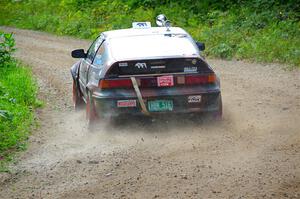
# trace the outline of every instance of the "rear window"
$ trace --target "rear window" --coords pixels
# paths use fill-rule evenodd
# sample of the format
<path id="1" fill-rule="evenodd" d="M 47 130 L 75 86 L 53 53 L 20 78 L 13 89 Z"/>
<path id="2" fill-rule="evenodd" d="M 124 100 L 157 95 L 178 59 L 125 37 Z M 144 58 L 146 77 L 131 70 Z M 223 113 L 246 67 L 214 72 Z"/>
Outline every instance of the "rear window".
<path id="1" fill-rule="evenodd" d="M 171 58 L 169 59 L 165 59 L 137 60 L 117 62 L 111 66 L 107 73 L 107 77 L 116 77 L 121 76 L 138 75 L 155 74 L 178 73 L 190 74 L 193 73 L 207 73 L 211 72 L 210 67 L 202 60 L 198 58 Z"/>
<path id="2" fill-rule="evenodd" d="M 115 38 L 110 39 L 110 46 L 112 55 L 116 60 L 120 60 L 141 59 L 148 57 L 176 56 L 186 56 L 197 55 L 198 51 L 194 44 L 191 41 L 186 34 L 162 34 L 158 35 L 153 35 L 135 36 Z"/>

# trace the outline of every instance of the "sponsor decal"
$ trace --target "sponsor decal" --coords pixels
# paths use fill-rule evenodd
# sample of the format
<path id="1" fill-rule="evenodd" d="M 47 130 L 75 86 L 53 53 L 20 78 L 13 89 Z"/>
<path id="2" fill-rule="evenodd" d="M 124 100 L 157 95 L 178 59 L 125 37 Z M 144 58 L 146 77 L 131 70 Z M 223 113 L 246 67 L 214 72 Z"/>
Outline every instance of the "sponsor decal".
<path id="1" fill-rule="evenodd" d="M 188 103 L 200 103 L 201 101 L 201 95 L 197 95 L 193 96 L 188 96 Z"/>
<path id="2" fill-rule="evenodd" d="M 135 66 L 136 68 L 141 69 L 147 69 L 147 67 L 146 63 L 136 63 Z"/>
<path id="3" fill-rule="evenodd" d="M 172 75 L 168 76 L 163 76 L 157 77 L 157 81 L 158 87 L 161 87 L 174 86 L 174 79 Z"/>
<path id="4" fill-rule="evenodd" d="M 128 65 L 128 63 L 126 62 L 122 62 L 124 63 L 119 63 L 119 67 L 127 67 Z"/>
<path id="5" fill-rule="evenodd" d="M 117 107 L 136 107 L 136 100 L 118 100 L 117 103 Z"/>
<path id="6" fill-rule="evenodd" d="M 194 67 L 184 67 L 184 72 L 187 73 L 193 72 L 197 72 L 197 67 L 193 66 Z"/>
<path id="7" fill-rule="evenodd" d="M 163 69 L 167 67 L 165 65 L 157 66 L 159 65 L 155 66 L 151 66 L 151 69 Z"/>

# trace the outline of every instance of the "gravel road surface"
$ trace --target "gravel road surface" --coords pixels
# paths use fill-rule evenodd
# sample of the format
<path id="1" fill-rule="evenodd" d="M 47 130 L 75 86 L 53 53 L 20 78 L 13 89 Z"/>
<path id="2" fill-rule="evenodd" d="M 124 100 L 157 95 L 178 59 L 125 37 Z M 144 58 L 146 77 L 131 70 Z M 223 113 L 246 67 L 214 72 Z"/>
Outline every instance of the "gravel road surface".
<path id="1" fill-rule="evenodd" d="M 237 61 L 207 60 L 221 77 L 224 112 L 224 119 L 220 122 L 208 121 L 204 118 L 176 116 L 167 118 L 161 117 L 154 120 L 139 118 L 128 118 L 123 121 L 101 121 L 95 130 L 91 132 L 87 130 L 84 110 L 76 112 L 72 109 L 70 67 L 76 60 L 70 57 L 71 50 L 78 48 L 88 48 L 90 41 L 52 35 L 40 32 L 1 27 L 5 31 L 15 33 L 17 48 L 16 57 L 32 67 L 40 87 L 40 98 L 45 101 L 46 106 L 37 113 L 40 127 L 32 133 L 28 150 L 19 155 L 15 164 L 11 165 L 11 173 L 0 173 L 0 198 L 232 198 L 236 199 L 253 198 L 300 198 L 300 70 L 286 70 L 285 66 L 277 64 L 260 64 Z"/>

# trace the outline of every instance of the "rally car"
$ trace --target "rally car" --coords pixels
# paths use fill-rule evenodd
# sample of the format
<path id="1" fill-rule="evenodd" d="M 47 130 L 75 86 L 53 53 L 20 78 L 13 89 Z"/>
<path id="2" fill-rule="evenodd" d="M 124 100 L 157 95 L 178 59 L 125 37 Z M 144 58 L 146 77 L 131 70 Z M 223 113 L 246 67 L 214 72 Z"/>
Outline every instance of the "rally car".
<path id="1" fill-rule="evenodd" d="M 98 118 L 118 116 L 122 114 L 133 115 L 147 115 L 155 117 L 155 115 L 168 113 L 172 114 L 183 113 L 187 113 L 208 112 L 218 118 L 222 117 L 222 103 L 219 79 L 201 54 L 205 47 L 203 43 L 195 42 L 191 36 L 184 30 L 178 27 L 171 27 L 169 22 L 164 15 L 157 16 L 157 23 L 160 27 L 151 27 L 150 22 L 134 22 L 132 28 L 107 31 L 100 34 L 91 45 L 86 54 L 83 49 L 78 49 L 71 52 L 72 57 L 81 59 L 71 67 L 71 71 L 73 82 L 73 102 L 76 109 L 85 104 L 88 123 L 94 123 Z"/>

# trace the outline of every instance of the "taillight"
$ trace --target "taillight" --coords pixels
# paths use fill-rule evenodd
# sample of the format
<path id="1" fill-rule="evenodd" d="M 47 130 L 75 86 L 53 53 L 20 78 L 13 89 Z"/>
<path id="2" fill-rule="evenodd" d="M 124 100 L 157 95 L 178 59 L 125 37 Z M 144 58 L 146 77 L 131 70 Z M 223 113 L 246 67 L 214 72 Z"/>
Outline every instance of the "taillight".
<path id="1" fill-rule="evenodd" d="M 212 83 L 216 82 L 216 75 L 215 74 L 211 74 L 209 75 L 208 76 L 208 83 Z"/>
<path id="2" fill-rule="evenodd" d="M 140 87 L 157 87 L 157 78 L 146 78 L 144 79 L 139 79 L 139 83 L 138 81 Z"/>
<path id="3" fill-rule="evenodd" d="M 133 88 L 132 83 L 130 79 L 118 79 L 114 80 L 110 79 L 112 80 L 101 80 L 99 83 L 99 87 L 103 89 L 112 88 Z"/>
<path id="4" fill-rule="evenodd" d="M 216 75 L 214 74 L 204 75 L 200 74 L 202 75 L 197 75 L 177 76 L 177 77 L 175 85 L 192 85 L 203 84 L 214 83 L 216 80 Z M 132 84 L 131 79 L 127 78 L 125 79 L 104 79 L 99 82 L 99 88 L 103 89 L 116 88 L 133 88 Z M 144 78 L 136 78 L 138 86 L 143 88 L 152 87 L 158 87 L 158 82 L 157 77 L 148 77 Z"/>
<path id="5" fill-rule="evenodd" d="M 182 84 L 182 82 L 183 82 L 188 85 L 201 84 L 213 83 L 216 81 L 216 77 L 215 74 L 211 74 L 207 75 L 193 75 L 185 76 L 184 78 L 184 82 L 182 77 L 178 77 L 177 80 L 179 82 Z"/>

